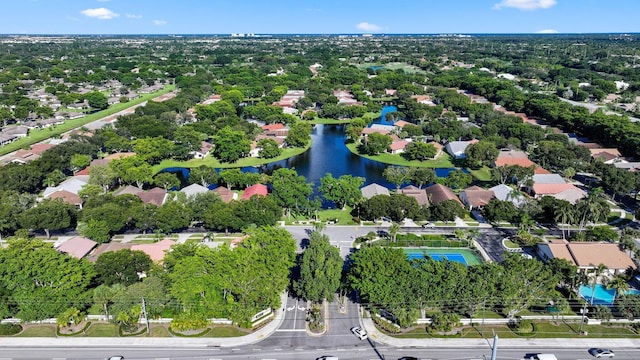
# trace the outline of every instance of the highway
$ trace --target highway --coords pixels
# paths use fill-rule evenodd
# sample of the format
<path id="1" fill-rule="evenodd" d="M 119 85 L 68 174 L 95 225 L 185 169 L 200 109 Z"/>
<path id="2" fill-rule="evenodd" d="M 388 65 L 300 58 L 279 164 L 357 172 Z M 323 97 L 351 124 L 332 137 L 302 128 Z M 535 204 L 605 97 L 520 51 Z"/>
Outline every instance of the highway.
<path id="1" fill-rule="evenodd" d="M 30 349 L 3 348 L 0 354 L 0 359 L 38 360 L 42 359 L 71 360 L 101 360 L 113 355 L 123 355 L 126 360 L 181 360 L 247 359 L 264 360 L 268 359 L 281 360 L 313 359 L 325 355 L 337 356 L 340 360 L 397 359 L 404 356 L 414 356 L 420 359 L 445 360 L 490 359 L 491 351 L 488 347 L 483 349 L 469 348 L 460 349 L 440 348 L 426 348 L 404 349 L 391 348 L 378 346 L 374 349 L 366 340 L 359 345 L 344 346 L 333 349 L 315 348 L 288 348 L 284 347 L 276 348 L 256 345 L 235 349 L 191 348 L 178 347 L 173 348 L 125 347 L 113 349 L 98 346 L 90 348 L 73 348 L 37 347 Z M 593 358 L 587 353 L 587 349 L 572 349 L 542 348 L 536 349 L 527 348 L 523 349 L 499 349 L 497 359 L 505 360 L 521 359 L 528 353 L 554 353 L 559 360 L 588 360 Z M 625 360 L 640 359 L 640 349 L 616 349 L 615 359 Z M 353 336 L 354 341 L 359 341 Z"/>

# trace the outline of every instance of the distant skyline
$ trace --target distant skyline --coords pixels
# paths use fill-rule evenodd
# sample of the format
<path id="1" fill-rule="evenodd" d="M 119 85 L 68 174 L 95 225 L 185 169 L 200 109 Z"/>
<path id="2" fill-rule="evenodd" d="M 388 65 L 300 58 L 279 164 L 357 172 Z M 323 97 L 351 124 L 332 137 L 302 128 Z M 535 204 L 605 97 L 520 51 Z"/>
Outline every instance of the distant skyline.
<path id="1" fill-rule="evenodd" d="M 637 19 L 640 9 L 640 1 L 636 0 L 396 0 L 392 1 L 370 0 L 245 0 L 241 1 L 201 0 L 0 0 L 2 16 L 0 34 L 228 34 L 232 33 L 275 34 L 339 34 L 380 33 L 393 34 L 414 33 L 418 34 L 461 33 L 631 33 L 640 32 Z"/>

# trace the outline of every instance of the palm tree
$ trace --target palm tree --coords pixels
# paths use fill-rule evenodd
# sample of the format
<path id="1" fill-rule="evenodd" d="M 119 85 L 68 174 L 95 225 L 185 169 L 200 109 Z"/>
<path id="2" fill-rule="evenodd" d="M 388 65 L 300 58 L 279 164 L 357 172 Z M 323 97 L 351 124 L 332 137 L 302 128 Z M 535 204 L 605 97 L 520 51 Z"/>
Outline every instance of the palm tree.
<path id="1" fill-rule="evenodd" d="M 609 281 L 608 281 L 606 285 L 607 289 L 615 289 L 614 299 L 614 303 L 619 293 L 624 297 L 626 293 L 630 288 L 628 281 L 627 275 L 623 273 L 616 276 Z"/>
<path id="2" fill-rule="evenodd" d="M 590 304 L 593 305 L 594 295 L 595 289 L 598 279 L 604 272 L 604 271 L 608 269 L 606 265 L 605 265 L 601 263 L 596 267 L 595 267 L 593 271 L 590 275 L 593 279 L 591 291 L 591 295 Z"/>
<path id="3" fill-rule="evenodd" d="M 567 234 L 565 238 L 565 229 L 566 228 L 562 227 L 562 238 L 564 239 L 569 236 L 570 226 L 570 222 L 574 221 L 574 207 L 568 202 L 562 202 L 560 206 L 557 207 L 554 215 L 554 219 L 559 225 L 567 227 Z"/>
<path id="4" fill-rule="evenodd" d="M 401 229 L 400 225 L 398 223 L 394 222 L 393 222 L 389 228 L 389 233 L 391 238 L 394 243 L 396 242 L 396 238 L 397 234 Z"/>

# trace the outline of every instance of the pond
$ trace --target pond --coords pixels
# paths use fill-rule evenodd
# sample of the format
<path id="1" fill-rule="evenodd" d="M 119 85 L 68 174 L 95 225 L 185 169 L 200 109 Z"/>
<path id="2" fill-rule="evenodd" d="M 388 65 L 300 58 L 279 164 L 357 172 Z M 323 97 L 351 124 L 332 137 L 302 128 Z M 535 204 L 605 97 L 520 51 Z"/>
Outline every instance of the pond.
<path id="1" fill-rule="evenodd" d="M 321 178 L 330 173 L 336 178 L 347 174 L 366 178 L 365 185 L 376 183 L 391 188 L 396 187 L 384 179 L 382 173 L 388 165 L 361 157 L 350 152 L 345 145 L 345 125 L 316 125 L 311 132 L 312 144 L 310 149 L 304 153 L 291 158 L 255 168 L 243 168 L 242 171 L 259 171 L 270 173 L 279 168 L 289 168 L 294 169 L 314 185 L 314 195 L 319 195 L 317 191 Z M 379 124 L 392 124 L 384 119 L 386 113 L 398 110 L 395 106 L 384 106 L 380 117 L 373 122 Z M 445 177 L 455 169 L 444 168 L 435 170 L 438 176 Z M 184 178 L 188 177 L 188 170 L 180 168 L 170 168 L 162 171 L 180 172 Z"/>

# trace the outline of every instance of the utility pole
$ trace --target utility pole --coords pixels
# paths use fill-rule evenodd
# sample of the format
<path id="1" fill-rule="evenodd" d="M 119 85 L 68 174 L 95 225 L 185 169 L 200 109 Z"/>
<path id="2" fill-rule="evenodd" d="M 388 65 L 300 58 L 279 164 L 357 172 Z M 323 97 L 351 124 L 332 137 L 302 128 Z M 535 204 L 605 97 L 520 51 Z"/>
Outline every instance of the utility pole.
<path id="1" fill-rule="evenodd" d="M 142 298 L 142 311 L 145 321 L 147 332 L 148 335 L 150 332 L 149 320 L 148 317 L 146 309 L 146 303 L 144 298 Z"/>
<path id="2" fill-rule="evenodd" d="M 588 313 L 587 302 L 585 301 L 581 310 L 581 313 L 582 315 L 579 330 L 579 334 L 582 334 L 582 331 L 586 315 Z"/>
<path id="3" fill-rule="evenodd" d="M 494 339 L 493 343 L 492 350 L 491 360 L 496 360 L 497 353 L 497 349 L 498 335 L 494 333 Z"/>

